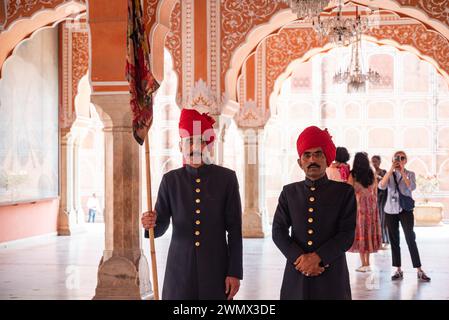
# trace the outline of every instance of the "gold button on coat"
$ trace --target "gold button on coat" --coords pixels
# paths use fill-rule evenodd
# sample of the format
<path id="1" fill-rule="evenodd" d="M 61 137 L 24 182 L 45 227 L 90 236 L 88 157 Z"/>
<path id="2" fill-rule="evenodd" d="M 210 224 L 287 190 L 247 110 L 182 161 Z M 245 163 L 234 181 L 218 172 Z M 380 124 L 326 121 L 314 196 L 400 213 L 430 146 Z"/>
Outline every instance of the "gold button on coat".
<path id="1" fill-rule="evenodd" d="M 196 180 L 197 183 L 200 183 L 201 181 L 200 177 L 199 179 L 198 177 Z"/>
<path id="2" fill-rule="evenodd" d="M 195 191 L 197 192 L 195 193 L 200 193 L 201 190 L 198 188 L 197 187 Z"/>
<path id="3" fill-rule="evenodd" d="M 317 189 L 315 187 L 311 187 L 310 189 L 311 191 L 315 191 Z"/>
<path id="4" fill-rule="evenodd" d="M 195 201 L 196 203 L 200 203 L 200 199 L 196 199 Z"/>
<path id="5" fill-rule="evenodd" d="M 307 243 L 310 247 L 311 245 L 312 247 L 313 243 L 312 241 L 308 241 Z"/>
<path id="6" fill-rule="evenodd" d="M 195 231 L 195 235 L 198 235 L 196 236 L 200 235 L 200 231 Z"/>
<path id="7" fill-rule="evenodd" d="M 195 246 L 198 247 L 200 246 L 200 242 L 195 242 Z"/>
<path id="8" fill-rule="evenodd" d="M 200 209 L 196 209 L 196 213 L 199 214 L 201 212 Z"/>
<path id="9" fill-rule="evenodd" d="M 308 218 L 308 222 L 311 223 L 313 222 L 313 218 Z"/>
<path id="10" fill-rule="evenodd" d="M 313 208 L 309 208 L 308 210 L 310 213 L 314 212 L 314 209 Z"/>
<path id="11" fill-rule="evenodd" d="M 309 229 L 308 231 L 308 235 L 309 233 L 310 235 L 314 233 L 315 232 L 311 229 Z"/>
<path id="12" fill-rule="evenodd" d="M 200 223 L 200 220 L 196 220 L 195 224 L 196 222 L 196 225 L 200 225 L 201 221 Z"/>
<path id="13" fill-rule="evenodd" d="M 309 200 L 310 202 L 314 202 L 315 200 L 315 198 L 314 197 L 310 197 Z"/>

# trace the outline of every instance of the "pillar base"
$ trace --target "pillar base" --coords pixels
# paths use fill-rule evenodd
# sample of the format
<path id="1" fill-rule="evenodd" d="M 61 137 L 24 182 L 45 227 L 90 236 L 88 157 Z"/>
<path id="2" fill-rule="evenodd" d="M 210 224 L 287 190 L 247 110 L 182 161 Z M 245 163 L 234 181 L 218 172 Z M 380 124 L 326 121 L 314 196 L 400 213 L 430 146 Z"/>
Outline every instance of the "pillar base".
<path id="1" fill-rule="evenodd" d="M 69 225 L 69 214 L 63 210 L 59 210 L 58 216 L 57 235 L 60 236 L 69 236 L 71 235 L 71 231 Z"/>
<path id="2" fill-rule="evenodd" d="M 71 236 L 71 232 L 70 229 L 66 228 L 62 229 L 58 229 L 57 232 L 57 236 Z"/>
<path id="3" fill-rule="evenodd" d="M 70 236 L 74 234 L 82 233 L 86 232 L 84 221 L 78 221 L 78 213 L 74 210 L 68 213 L 64 210 L 60 210 L 58 216 L 57 236 Z"/>
<path id="4" fill-rule="evenodd" d="M 247 212 L 243 214 L 243 227 L 242 234 L 244 238 L 264 238 L 270 235 L 269 229 L 267 225 L 263 223 L 262 213 L 252 212 Z"/>
<path id="5" fill-rule="evenodd" d="M 114 256 L 105 261 L 103 257 L 100 263 L 98 274 L 98 279 L 95 296 L 94 295 L 93 300 L 150 300 L 154 299 L 153 291 L 151 289 L 151 284 L 149 278 L 149 269 L 145 256 L 142 255 L 138 261 L 137 265 L 126 257 Z"/>

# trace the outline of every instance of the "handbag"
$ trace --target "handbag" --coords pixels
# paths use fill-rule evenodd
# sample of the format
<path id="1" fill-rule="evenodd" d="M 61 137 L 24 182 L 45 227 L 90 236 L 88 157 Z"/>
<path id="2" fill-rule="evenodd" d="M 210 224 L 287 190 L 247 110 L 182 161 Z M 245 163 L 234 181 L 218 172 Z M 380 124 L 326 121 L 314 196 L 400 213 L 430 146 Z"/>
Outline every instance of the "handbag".
<path id="1" fill-rule="evenodd" d="M 399 204 L 402 209 L 406 211 L 411 211 L 413 210 L 415 206 L 415 202 L 414 199 L 408 196 L 402 194 L 399 189 L 398 183 L 396 179 L 396 176 L 393 172 L 393 176 L 396 187 L 396 189 L 399 195 Z"/>

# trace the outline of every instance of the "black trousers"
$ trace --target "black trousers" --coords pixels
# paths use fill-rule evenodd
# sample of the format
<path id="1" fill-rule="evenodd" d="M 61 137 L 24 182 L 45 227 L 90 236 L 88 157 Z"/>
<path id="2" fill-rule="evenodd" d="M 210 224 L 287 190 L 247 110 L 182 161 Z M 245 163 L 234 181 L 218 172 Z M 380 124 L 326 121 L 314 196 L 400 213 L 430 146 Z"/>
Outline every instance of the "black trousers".
<path id="1" fill-rule="evenodd" d="M 390 244 L 385 218 L 386 214 L 384 211 L 384 207 L 386 202 L 387 196 L 387 190 L 382 190 L 378 189 L 378 208 L 380 220 L 382 239 L 382 243 L 386 244 Z"/>
<path id="2" fill-rule="evenodd" d="M 413 267 L 417 268 L 421 267 L 421 263 L 417 246 L 416 241 L 416 236 L 413 230 L 414 224 L 414 218 L 413 211 L 406 211 L 402 210 L 399 214 L 385 214 L 385 219 L 389 235 L 392 253 L 392 265 L 395 267 L 401 267 L 400 239 L 399 228 L 399 223 L 400 221 L 403 230 L 409 251 L 411 256 Z"/>

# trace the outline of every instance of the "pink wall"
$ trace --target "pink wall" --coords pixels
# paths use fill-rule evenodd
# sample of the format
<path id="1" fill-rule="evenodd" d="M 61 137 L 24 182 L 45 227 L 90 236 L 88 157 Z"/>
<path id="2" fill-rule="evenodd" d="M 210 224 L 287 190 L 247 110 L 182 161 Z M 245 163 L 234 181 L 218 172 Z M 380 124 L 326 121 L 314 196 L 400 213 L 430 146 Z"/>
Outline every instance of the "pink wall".
<path id="1" fill-rule="evenodd" d="M 55 232 L 57 231 L 57 220 L 59 203 L 59 199 L 53 199 L 34 203 L 20 204 L 8 206 L 0 206 L 0 243 Z"/>

